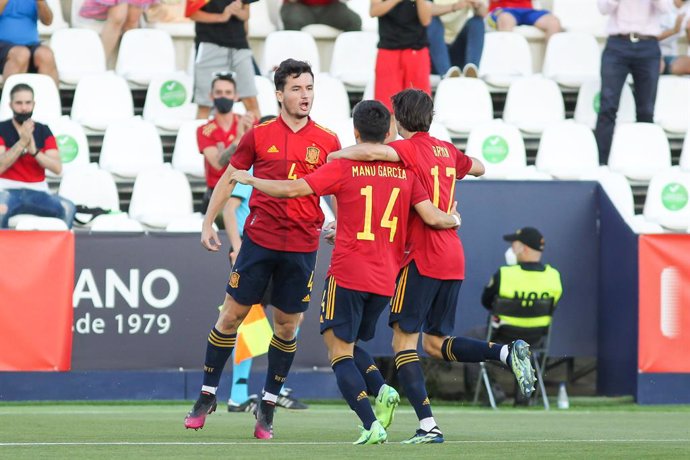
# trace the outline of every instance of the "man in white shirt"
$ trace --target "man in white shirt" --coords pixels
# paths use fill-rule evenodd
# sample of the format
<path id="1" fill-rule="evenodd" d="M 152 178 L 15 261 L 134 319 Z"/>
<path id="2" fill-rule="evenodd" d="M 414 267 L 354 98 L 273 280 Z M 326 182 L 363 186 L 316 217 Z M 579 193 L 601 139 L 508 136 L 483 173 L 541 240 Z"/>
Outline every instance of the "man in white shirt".
<path id="1" fill-rule="evenodd" d="M 673 0 L 675 8 L 669 13 L 665 14 L 662 18 L 662 25 L 663 31 L 659 37 L 660 45 L 662 56 L 662 64 L 661 73 L 665 74 L 680 75 L 686 75 L 690 74 L 690 55 L 684 56 L 679 54 L 678 40 L 683 36 L 690 38 L 690 1 L 686 0 Z"/>
<path id="2" fill-rule="evenodd" d="M 599 149 L 600 164 L 607 164 L 622 90 L 628 74 L 632 74 L 635 90 L 636 116 L 637 122 L 653 122 L 653 117 L 660 67 L 661 54 L 657 37 L 662 33 L 661 16 L 671 10 L 673 0 L 597 0 L 600 13 L 610 15 L 607 30 L 609 36 L 602 56 L 600 109 L 595 131 L 595 135 Z"/>

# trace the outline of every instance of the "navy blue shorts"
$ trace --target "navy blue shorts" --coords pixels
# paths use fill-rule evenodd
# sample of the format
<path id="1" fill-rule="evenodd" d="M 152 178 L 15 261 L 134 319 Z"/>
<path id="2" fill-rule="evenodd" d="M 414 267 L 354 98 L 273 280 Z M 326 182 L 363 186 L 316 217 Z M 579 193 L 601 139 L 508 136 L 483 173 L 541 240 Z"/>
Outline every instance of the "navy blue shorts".
<path id="1" fill-rule="evenodd" d="M 316 259 L 316 251 L 306 253 L 296 252 L 278 251 L 265 248 L 255 243 L 245 236 L 234 267 L 225 290 L 239 304 L 248 306 L 260 303 L 269 284 L 269 280 L 273 277 L 273 286 L 270 296 L 271 305 L 286 313 L 301 313 L 308 309 Z"/>
<path id="2" fill-rule="evenodd" d="M 30 55 L 30 59 L 28 73 L 36 73 L 38 70 L 34 63 L 34 54 L 41 45 L 41 43 L 38 43 L 26 45 L 18 45 L 8 42 L 4 41 L 0 41 L 0 73 L 2 72 L 6 63 L 7 57 L 11 49 L 18 46 L 24 47 L 29 49 Z"/>
<path id="3" fill-rule="evenodd" d="M 354 343 L 358 340 L 367 341 L 374 337 L 378 318 L 390 302 L 390 297 L 348 289 L 337 285 L 334 277 L 330 276 L 326 278 L 321 305 L 320 330 L 322 335 L 327 329 L 332 329 L 336 337 L 348 343 Z"/>
<path id="4" fill-rule="evenodd" d="M 427 277 L 420 274 L 414 261 L 402 269 L 398 276 L 396 291 L 391 303 L 391 311 L 389 319 L 389 326 L 397 322 L 401 330 L 408 333 L 415 333 L 422 332 L 437 336 L 450 336 L 454 330 L 457 302 L 462 280 L 443 280 Z"/>
<path id="5" fill-rule="evenodd" d="M 496 26 L 498 18 L 501 14 L 506 13 L 512 15 L 515 19 L 518 26 L 523 25 L 533 26 L 540 18 L 550 13 L 546 10 L 540 10 L 525 8 L 497 8 L 489 14 L 487 20 L 489 25 L 493 28 L 497 28 Z"/>

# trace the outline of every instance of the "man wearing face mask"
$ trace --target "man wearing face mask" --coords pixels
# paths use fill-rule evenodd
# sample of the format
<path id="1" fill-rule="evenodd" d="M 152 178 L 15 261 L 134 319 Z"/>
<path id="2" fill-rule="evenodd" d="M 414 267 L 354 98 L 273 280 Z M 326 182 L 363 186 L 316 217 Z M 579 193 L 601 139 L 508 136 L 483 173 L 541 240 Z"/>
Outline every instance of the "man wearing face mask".
<path id="1" fill-rule="evenodd" d="M 75 212 L 75 205 L 67 200 L 50 194 L 45 178 L 45 168 L 56 174 L 61 174 L 62 166 L 55 138 L 48 127 L 31 119 L 34 107 L 34 93 L 32 88 L 25 84 L 16 84 L 10 92 L 10 104 L 14 118 L 0 122 L 0 228 L 9 228 L 9 220 L 12 216 L 20 214 L 31 214 L 46 217 L 54 217 L 64 220 L 71 229 Z"/>

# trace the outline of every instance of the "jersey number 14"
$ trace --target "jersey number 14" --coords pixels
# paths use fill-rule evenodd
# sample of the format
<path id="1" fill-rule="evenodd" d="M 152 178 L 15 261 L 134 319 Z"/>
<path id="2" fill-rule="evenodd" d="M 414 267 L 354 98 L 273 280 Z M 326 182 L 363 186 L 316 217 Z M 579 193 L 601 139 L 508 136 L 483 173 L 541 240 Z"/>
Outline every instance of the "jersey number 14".
<path id="1" fill-rule="evenodd" d="M 372 231 L 373 190 L 373 186 L 369 185 L 360 189 L 360 194 L 365 197 L 365 207 L 364 226 L 363 231 L 357 233 L 357 240 L 374 241 L 375 235 Z M 398 187 L 392 189 L 385 211 L 381 219 L 380 224 L 380 228 L 386 228 L 390 229 L 389 242 L 393 243 L 397 229 L 398 217 L 391 217 L 394 207 L 400 192 Z"/>

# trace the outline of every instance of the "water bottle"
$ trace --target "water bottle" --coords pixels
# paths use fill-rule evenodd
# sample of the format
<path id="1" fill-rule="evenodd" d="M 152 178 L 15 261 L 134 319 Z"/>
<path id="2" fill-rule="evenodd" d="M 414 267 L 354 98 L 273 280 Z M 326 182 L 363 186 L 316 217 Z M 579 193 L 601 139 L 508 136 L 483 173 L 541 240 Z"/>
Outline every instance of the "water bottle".
<path id="1" fill-rule="evenodd" d="M 558 409 L 569 409 L 569 401 L 565 382 L 561 382 L 559 388 L 557 402 Z"/>

